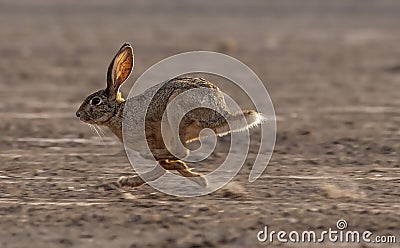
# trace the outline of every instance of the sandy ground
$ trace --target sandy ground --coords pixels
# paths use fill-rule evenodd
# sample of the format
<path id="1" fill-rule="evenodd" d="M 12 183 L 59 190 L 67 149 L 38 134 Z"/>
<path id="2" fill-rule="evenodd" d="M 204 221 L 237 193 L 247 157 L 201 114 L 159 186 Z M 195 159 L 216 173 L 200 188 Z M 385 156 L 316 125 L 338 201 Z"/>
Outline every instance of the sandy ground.
<path id="1" fill-rule="evenodd" d="M 400 243 L 400 164 L 399 160 L 400 140 L 400 3 L 396 1 L 212 1 L 151 1 L 88 1 L 10 1 L 0 1 L 0 247 L 241 247 L 272 246 L 257 240 L 257 234 L 265 225 L 274 230 L 298 231 L 309 230 L 320 231 L 335 227 L 338 219 L 346 219 L 349 230 L 370 230 L 376 235 L 396 235 Z M 135 72 L 123 89 L 125 94 L 144 70 L 161 59 L 180 52 L 195 50 L 209 50 L 227 53 L 248 64 L 265 83 L 275 106 L 278 130 L 275 150 L 267 169 L 259 180 L 253 183 L 246 182 L 252 162 L 247 162 L 237 177 L 225 188 L 206 196 L 193 198 L 178 198 L 158 192 L 147 186 L 129 190 L 119 190 L 109 186 L 120 176 L 132 171 L 121 144 L 108 132 L 104 143 L 87 126 L 75 118 L 75 111 L 85 96 L 105 85 L 106 68 L 116 49 L 125 41 L 134 43 L 136 51 Z M 191 166 L 206 171 L 222 161 L 225 153 L 218 149 L 208 160 Z M 384 247 L 370 244 L 343 244 L 327 242 L 319 246 Z M 284 247 L 314 247 L 310 244 L 275 244 Z M 229 136 L 219 140 L 220 147 L 229 144 Z M 257 138 L 260 130 L 254 129 L 251 134 Z"/>

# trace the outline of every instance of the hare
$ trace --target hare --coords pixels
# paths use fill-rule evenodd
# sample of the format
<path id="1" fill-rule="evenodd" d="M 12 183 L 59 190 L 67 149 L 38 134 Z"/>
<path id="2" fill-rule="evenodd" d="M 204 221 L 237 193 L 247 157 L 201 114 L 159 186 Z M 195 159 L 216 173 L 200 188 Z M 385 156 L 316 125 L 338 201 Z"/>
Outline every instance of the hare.
<path id="1" fill-rule="evenodd" d="M 90 124 L 106 126 L 118 137 L 121 142 L 125 142 L 122 132 L 123 124 L 128 126 L 126 130 L 133 141 L 129 147 L 139 152 L 143 152 L 142 156 L 153 156 L 158 163 L 155 169 L 140 176 L 122 176 L 118 181 L 118 185 L 122 187 L 135 187 L 156 179 L 160 177 L 168 170 L 175 170 L 183 176 L 192 180 L 202 186 L 207 187 L 207 181 L 204 175 L 192 171 L 181 158 L 186 156 L 189 150 L 185 147 L 188 142 L 199 139 L 200 131 L 206 128 L 213 130 L 216 135 L 221 136 L 234 131 L 244 130 L 260 124 L 263 120 L 263 115 L 253 110 L 247 110 L 232 114 L 227 107 L 223 94 L 220 89 L 210 82 L 202 78 L 184 77 L 173 78 L 148 89 L 143 93 L 127 100 L 123 99 L 119 89 L 129 76 L 134 66 L 134 55 L 132 45 L 124 44 L 119 50 L 109 65 L 107 73 L 107 87 L 88 96 L 77 110 L 76 115 L 81 121 Z M 204 93 L 194 91 L 194 96 L 182 101 L 178 101 L 177 106 L 200 106 L 205 101 L 209 107 L 203 107 L 195 108 L 186 113 L 181 120 L 178 132 L 171 130 L 166 145 L 161 130 L 161 124 L 165 110 L 167 115 L 167 124 L 178 117 L 166 107 L 180 94 L 188 90 L 205 89 Z M 145 132 L 144 140 L 135 140 L 137 134 Z M 145 154 L 146 142 L 152 154 Z M 125 113 L 124 108 L 128 105 L 131 111 Z M 177 143 L 185 145 L 180 147 L 176 145 Z M 176 150 L 171 153 L 171 147 Z M 146 122 L 142 123 L 145 118 Z"/>

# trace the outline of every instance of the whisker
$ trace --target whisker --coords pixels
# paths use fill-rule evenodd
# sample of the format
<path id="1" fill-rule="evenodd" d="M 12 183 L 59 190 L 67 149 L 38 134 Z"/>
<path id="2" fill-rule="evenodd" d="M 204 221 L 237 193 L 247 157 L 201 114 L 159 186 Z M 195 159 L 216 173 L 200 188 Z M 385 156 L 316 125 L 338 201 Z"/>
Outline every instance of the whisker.
<path id="1" fill-rule="evenodd" d="M 106 144 L 110 143 L 107 141 L 105 131 L 99 126 L 98 125 L 99 130 L 102 134 L 106 142 Z"/>
<path id="2" fill-rule="evenodd" d="M 91 129 L 98 135 L 102 143 L 104 144 L 104 141 L 102 137 L 99 133 L 95 126 L 91 124 L 88 124 Z"/>
<path id="3" fill-rule="evenodd" d="M 99 126 L 97 126 L 98 129 L 103 136 L 104 137 L 106 137 L 104 130 Z"/>
<path id="4" fill-rule="evenodd" d="M 99 126 L 95 125 L 93 125 L 94 129 L 100 138 L 104 146 L 105 145 L 107 148 L 107 142 L 105 141 L 105 137 L 104 132 Z"/>
<path id="5" fill-rule="evenodd" d="M 91 124 L 87 124 L 90 128 L 93 132 L 93 126 Z"/>

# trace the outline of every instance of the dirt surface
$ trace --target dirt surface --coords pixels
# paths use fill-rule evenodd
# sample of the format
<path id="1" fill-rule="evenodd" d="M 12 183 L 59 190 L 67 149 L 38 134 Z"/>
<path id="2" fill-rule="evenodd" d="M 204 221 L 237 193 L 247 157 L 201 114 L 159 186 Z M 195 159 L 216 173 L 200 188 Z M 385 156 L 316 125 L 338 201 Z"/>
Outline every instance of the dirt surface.
<path id="1" fill-rule="evenodd" d="M 0 1 L 0 247 L 264 247 L 273 245 L 257 241 L 257 234 L 266 225 L 272 230 L 300 231 L 309 230 L 318 232 L 336 227 L 336 220 L 347 220 L 349 230 L 370 230 L 375 235 L 395 235 L 400 243 L 400 155 L 400 1 L 226 1 L 121 1 L 9 1 Z M 253 183 L 247 181 L 251 166 L 250 160 L 228 186 L 207 196 L 191 198 L 180 198 L 166 195 L 146 186 L 129 190 L 115 189 L 112 185 L 120 176 L 132 172 L 122 146 L 109 131 L 103 143 L 96 134 L 73 115 L 85 96 L 105 85 L 106 66 L 123 41 L 133 43 L 136 51 L 136 68 L 123 90 L 126 95 L 137 77 L 147 68 L 161 59 L 184 51 L 207 50 L 223 52 L 235 57 L 249 65 L 263 81 L 271 96 L 277 115 L 277 140 L 275 150 L 267 169 L 259 180 Z M 223 160 L 224 152 L 218 149 L 208 160 L 190 166 L 207 171 Z M 351 244 L 326 242 L 315 246 L 385 247 L 366 243 Z M 314 247 L 312 244 L 273 243 L 283 247 Z M 219 139 L 220 146 L 229 145 L 229 137 Z M 257 138 L 260 130 L 254 129 L 251 134 Z"/>

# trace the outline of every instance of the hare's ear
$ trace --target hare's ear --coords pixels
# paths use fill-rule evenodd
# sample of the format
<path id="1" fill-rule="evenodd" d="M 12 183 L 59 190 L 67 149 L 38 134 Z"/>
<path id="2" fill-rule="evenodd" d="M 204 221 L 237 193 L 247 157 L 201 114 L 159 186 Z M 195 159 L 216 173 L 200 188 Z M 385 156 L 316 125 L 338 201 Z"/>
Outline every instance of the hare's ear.
<path id="1" fill-rule="evenodd" d="M 108 69 L 107 74 L 107 90 L 110 97 L 116 97 L 117 94 L 120 87 L 129 76 L 134 66 L 134 57 L 133 50 L 132 46 L 128 44 L 124 44 L 117 53 L 111 62 Z"/>

